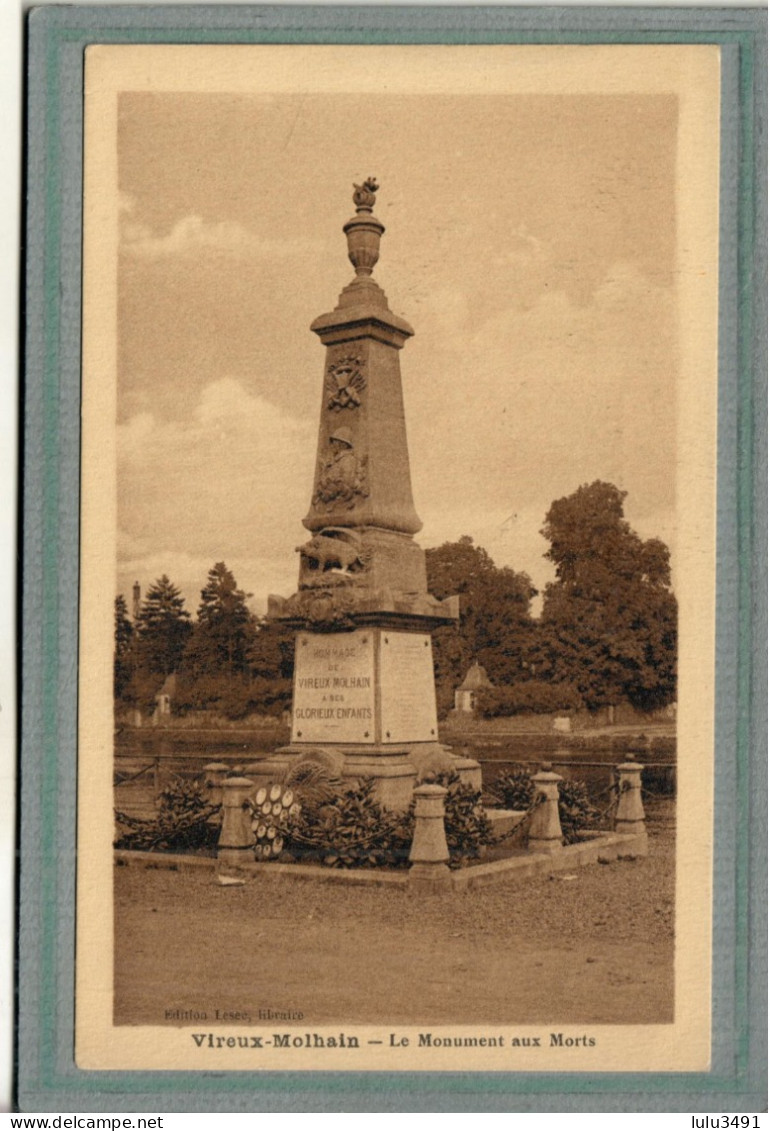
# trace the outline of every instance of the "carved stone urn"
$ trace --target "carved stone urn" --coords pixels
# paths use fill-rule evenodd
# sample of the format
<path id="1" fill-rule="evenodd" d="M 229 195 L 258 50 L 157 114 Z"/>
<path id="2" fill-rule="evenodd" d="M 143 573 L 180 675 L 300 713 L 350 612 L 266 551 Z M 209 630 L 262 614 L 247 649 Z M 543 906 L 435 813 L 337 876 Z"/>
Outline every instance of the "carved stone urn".
<path id="1" fill-rule="evenodd" d="M 343 226 L 348 241 L 348 257 L 353 265 L 357 276 L 370 276 L 379 258 L 380 239 L 385 230 L 384 226 L 372 213 L 378 186 L 375 178 L 369 177 L 362 186 L 355 186 L 353 198 L 356 208 L 356 215 Z"/>

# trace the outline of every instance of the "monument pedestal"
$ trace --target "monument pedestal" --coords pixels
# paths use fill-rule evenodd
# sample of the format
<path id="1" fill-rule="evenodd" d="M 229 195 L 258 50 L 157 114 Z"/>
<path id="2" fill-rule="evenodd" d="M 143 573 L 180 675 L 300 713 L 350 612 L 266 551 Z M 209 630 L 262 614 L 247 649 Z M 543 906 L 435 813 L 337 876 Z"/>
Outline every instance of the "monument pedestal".
<path id="1" fill-rule="evenodd" d="M 319 633 L 299 632 L 296 642 L 291 744 L 340 743 L 362 746 L 395 745 L 406 743 L 437 742 L 438 728 L 435 701 L 431 640 L 429 634 L 370 627 L 365 627 L 346 632 Z"/>
<path id="2" fill-rule="evenodd" d="M 401 809 L 409 806 L 415 781 L 427 773 L 453 769 L 465 780 L 480 789 L 481 773 L 477 762 L 456 757 L 438 741 L 431 639 L 429 634 L 368 625 L 348 632 L 298 632 L 296 642 L 291 742 L 268 760 L 248 766 L 249 775 L 263 783 L 283 779 L 292 767 L 304 759 L 322 763 L 338 778 L 356 780 L 374 778 L 379 800 L 388 808 Z"/>

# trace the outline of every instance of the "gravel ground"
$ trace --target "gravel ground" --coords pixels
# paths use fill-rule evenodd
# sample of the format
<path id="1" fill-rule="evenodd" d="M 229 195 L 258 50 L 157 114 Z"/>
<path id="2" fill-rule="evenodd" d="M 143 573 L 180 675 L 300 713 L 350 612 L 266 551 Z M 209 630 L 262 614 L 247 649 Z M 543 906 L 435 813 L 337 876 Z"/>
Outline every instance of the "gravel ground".
<path id="1" fill-rule="evenodd" d="M 115 1017 L 117 1024 L 180 1024 L 175 1011 L 199 1011 L 215 1022 L 215 1010 L 235 1011 L 257 1024 L 259 1010 L 299 1011 L 309 1023 L 445 1024 L 478 1022 L 663 1023 L 673 1019 L 674 804 L 663 800 L 649 807 L 650 855 L 644 859 L 583 867 L 554 877 L 505 882 L 479 890 L 425 897 L 405 889 L 344 887 L 263 877 L 243 887 L 219 887 L 209 871 L 175 872 L 124 867 L 116 870 L 116 972 Z"/>

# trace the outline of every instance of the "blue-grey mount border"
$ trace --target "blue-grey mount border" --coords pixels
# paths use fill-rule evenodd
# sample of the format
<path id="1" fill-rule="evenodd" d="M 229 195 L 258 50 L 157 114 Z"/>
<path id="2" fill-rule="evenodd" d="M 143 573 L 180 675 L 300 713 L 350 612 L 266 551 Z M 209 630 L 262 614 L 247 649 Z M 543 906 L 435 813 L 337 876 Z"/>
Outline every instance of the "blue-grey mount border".
<path id="1" fill-rule="evenodd" d="M 760 1112 L 766 1104 L 766 588 L 766 144 L 766 15 L 763 9 L 664 8 L 364 7 L 175 7 L 38 7 L 28 20 L 27 217 L 23 482 L 24 529 L 18 1056 L 17 1106 L 26 1111 L 566 1112 L 633 1111 Z M 74 955 L 79 495 L 83 52 L 90 43 L 650 43 L 712 43 L 723 47 L 720 269 L 720 343 L 713 1063 L 705 1073 L 535 1073 L 88 1072 L 74 1065 Z"/>

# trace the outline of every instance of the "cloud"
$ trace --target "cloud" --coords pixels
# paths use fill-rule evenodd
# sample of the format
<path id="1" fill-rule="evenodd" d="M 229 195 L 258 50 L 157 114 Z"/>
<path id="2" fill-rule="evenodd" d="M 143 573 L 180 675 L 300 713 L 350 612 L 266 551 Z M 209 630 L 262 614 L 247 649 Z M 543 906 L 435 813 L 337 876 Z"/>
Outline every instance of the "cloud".
<path id="1" fill-rule="evenodd" d="M 640 517 L 640 533 L 671 541 L 675 506 L 676 382 L 677 311 L 670 291 L 628 262 L 613 263 L 587 303 L 575 302 L 564 289 L 544 290 L 532 308 L 526 310 L 491 290 L 485 316 L 453 327 L 445 322 L 439 341 L 418 334 L 404 352 L 405 395 L 412 471 L 418 512 L 426 522 L 423 541 L 453 539 L 466 532 L 486 547 L 498 563 L 526 570 L 539 588 L 551 576 L 539 530 L 551 502 L 598 478 L 627 490 L 629 522 Z M 497 528 L 513 512 L 520 517 L 508 536 L 502 537 Z"/>
<path id="2" fill-rule="evenodd" d="M 177 219 L 165 234 L 159 234 L 136 216 L 136 202 L 125 193 L 119 197 L 120 229 L 120 251 L 136 260 L 154 261 L 171 257 L 191 258 L 205 254 L 215 253 L 237 258 L 248 257 L 282 257 L 308 254 L 312 242 L 261 236 L 237 221 L 229 220 L 209 221 L 196 214 L 188 214 Z"/>
<path id="3" fill-rule="evenodd" d="M 263 471 L 265 460 L 285 450 L 286 446 L 308 438 L 310 421 L 290 415 L 262 396 L 251 394 L 236 378 L 222 377 L 208 382 L 202 389 L 187 421 L 163 421 L 146 411 L 136 414 L 117 428 L 119 456 L 128 464 L 134 462 L 139 469 L 147 467 L 148 458 L 169 461 L 187 456 L 225 458 L 230 462 L 240 457 L 246 457 L 254 467 L 260 466 Z M 220 446 L 225 439 L 229 444 L 226 452 Z"/>
<path id="4" fill-rule="evenodd" d="M 118 429 L 119 537 L 119 574 L 125 585 L 137 578 L 144 586 L 164 571 L 187 592 L 198 593 L 213 562 L 224 559 L 231 568 L 239 561 L 248 573 L 236 576 L 240 586 L 260 596 L 296 584 L 297 558 L 293 548 L 305 538 L 299 521 L 309 505 L 315 456 L 316 422 L 283 411 L 263 397 L 250 394 L 238 381 L 226 376 L 207 383 L 186 421 L 164 421 L 149 412 L 138 413 Z"/>
<path id="5" fill-rule="evenodd" d="M 514 267 L 518 270 L 528 266 L 544 264 L 552 259 L 552 254 L 550 246 L 527 230 L 524 225 L 520 225 L 506 234 L 506 239 L 499 246 L 491 261 L 495 266 Z"/>
<path id="6" fill-rule="evenodd" d="M 231 254 L 241 254 L 252 249 L 253 237 L 240 224 L 230 221 L 207 223 L 199 216 L 189 215 L 178 220 L 166 235 L 156 236 L 146 224 L 124 221 L 122 229 L 122 250 L 136 258 L 155 259 L 173 255 L 189 255 L 205 250 L 215 250 Z"/>

